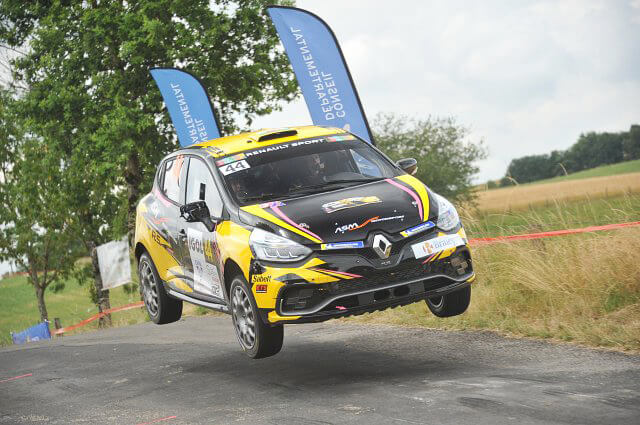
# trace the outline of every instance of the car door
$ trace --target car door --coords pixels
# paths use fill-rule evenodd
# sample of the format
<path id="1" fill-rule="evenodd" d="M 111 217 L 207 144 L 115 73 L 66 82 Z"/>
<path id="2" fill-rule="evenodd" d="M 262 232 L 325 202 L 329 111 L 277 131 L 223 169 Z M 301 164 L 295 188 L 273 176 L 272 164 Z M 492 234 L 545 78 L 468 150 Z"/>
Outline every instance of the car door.
<path id="1" fill-rule="evenodd" d="M 224 297 L 221 284 L 222 280 L 219 263 L 219 252 L 217 244 L 216 231 L 211 232 L 207 230 L 203 223 L 199 222 L 187 223 L 183 218 L 179 222 L 181 226 L 180 233 L 186 237 L 186 250 L 188 254 L 184 260 L 183 266 L 191 280 L 195 294 L 208 298 L 223 301 Z M 185 189 L 185 204 L 198 201 L 205 201 L 212 217 L 222 217 L 223 203 L 209 168 L 203 160 L 192 155 L 189 159 Z"/>
<path id="2" fill-rule="evenodd" d="M 159 245 L 163 246 L 169 255 L 168 260 L 156 264 L 160 277 L 174 288 L 185 291 L 191 288 L 186 287 L 186 277 L 182 266 L 184 254 L 184 243 L 179 233 L 180 207 L 183 201 L 183 190 L 185 175 L 185 156 L 179 155 L 166 159 L 162 165 L 158 181 L 158 192 L 154 192 L 154 199 L 150 207 L 154 231 L 153 237 Z"/>

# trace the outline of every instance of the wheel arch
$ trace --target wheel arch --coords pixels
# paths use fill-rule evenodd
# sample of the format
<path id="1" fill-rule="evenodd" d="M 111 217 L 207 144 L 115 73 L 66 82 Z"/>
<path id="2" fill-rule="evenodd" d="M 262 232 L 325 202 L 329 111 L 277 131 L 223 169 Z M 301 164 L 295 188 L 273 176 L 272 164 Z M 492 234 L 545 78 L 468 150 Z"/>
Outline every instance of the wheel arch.
<path id="1" fill-rule="evenodd" d="M 245 275 L 240 267 L 233 259 L 229 258 L 224 263 L 224 288 L 227 295 L 227 299 L 229 299 L 230 286 L 234 277 L 239 274 L 244 277 Z"/>
<path id="2" fill-rule="evenodd" d="M 140 258 L 141 257 L 143 253 L 149 253 L 149 252 L 142 242 L 137 242 L 134 251 L 134 255 L 137 262 L 139 262 Z"/>

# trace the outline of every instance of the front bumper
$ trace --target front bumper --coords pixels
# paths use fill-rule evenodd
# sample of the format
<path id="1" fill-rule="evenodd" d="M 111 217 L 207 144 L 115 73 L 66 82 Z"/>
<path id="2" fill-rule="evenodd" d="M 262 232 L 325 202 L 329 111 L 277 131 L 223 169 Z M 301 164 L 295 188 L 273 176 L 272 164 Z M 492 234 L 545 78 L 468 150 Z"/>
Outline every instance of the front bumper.
<path id="1" fill-rule="evenodd" d="M 361 314 L 417 302 L 430 297 L 439 296 L 461 289 L 470 284 L 475 279 L 469 251 L 466 246 L 462 246 L 446 258 L 428 263 L 420 261 L 406 261 L 391 269 L 382 271 L 362 278 L 324 283 L 296 283 L 283 286 L 279 289 L 274 310 L 263 312 L 265 321 L 272 324 L 283 323 L 298 323 L 319 322 L 335 318 Z"/>

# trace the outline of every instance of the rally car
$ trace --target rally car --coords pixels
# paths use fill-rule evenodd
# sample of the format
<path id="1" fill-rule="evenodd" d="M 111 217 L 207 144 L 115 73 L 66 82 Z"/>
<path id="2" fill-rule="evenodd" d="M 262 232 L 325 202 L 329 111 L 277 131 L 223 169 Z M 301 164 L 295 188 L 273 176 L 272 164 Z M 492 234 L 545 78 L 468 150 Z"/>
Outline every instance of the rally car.
<path id="1" fill-rule="evenodd" d="M 470 303 L 470 284 L 475 278 L 467 238 L 454 205 L 413 177 L 418 163 L 411 158 L 393 162 L 375 147 L 338 128 L 307 126 L 254 132 L 225 137 L 181 149 L 165 157 L 159 165 L 152 190 L 137 205 L 135 247 L 142 297 L 151 320 L 158 324 L 171 323 L 181 318 L 183 301 L 229 313 L 242 349 L 252 358 L 268 357 L 281 351 L 284 324 L 316 322 L 424 301 L 435 316 L 446 317 L 463 313 Z"/>

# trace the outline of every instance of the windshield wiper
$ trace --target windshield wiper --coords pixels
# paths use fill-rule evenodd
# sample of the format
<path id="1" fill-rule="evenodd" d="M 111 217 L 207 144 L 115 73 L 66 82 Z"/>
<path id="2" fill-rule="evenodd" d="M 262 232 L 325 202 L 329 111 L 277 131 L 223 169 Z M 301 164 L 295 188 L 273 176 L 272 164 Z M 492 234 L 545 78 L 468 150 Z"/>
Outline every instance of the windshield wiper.
<path id="1" fill-rule="evenodd" d="M 267 199 L 272 200 L 277 200 L 275 199 L 270 199 L 273 198 L 283 198 L 287 195 L 285 194 L 266 193 L 266 194 L 257 195 L 245 197 L 239 197 L 239 200 L 243 202 L 259 201 L 263 201 Z"/>
<path id="2" fill-rule="evenodd" d="M 373 179 L 368 179 L 356 180 L 350 179 L 338 180 L 334 180 L 326 182 L 319 184 L 304 186 L 297 188 L 291 189 L 288 194 L 304 194 L 308 192 L 313 193 L 318 192 L 318 189 L 323 189 L 329 187 L 334 190 L 349 187 L 348 183 L 364 183 L 382 180 L 382 178 L 377 178 Z M 342 186 L 332 187 L 337 184 Z"/>
<path id="3" fill-rule="evenodd" d="M 382 177 L 378 177 L 376 178 L 355 179 L 351 179 L 331 180 L 326 183 L 327 184 L 342 183 L 365 183 L 379 181 L 385 179 Z"/>

